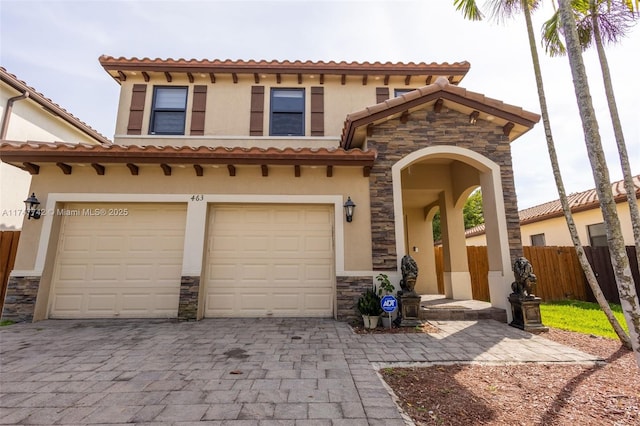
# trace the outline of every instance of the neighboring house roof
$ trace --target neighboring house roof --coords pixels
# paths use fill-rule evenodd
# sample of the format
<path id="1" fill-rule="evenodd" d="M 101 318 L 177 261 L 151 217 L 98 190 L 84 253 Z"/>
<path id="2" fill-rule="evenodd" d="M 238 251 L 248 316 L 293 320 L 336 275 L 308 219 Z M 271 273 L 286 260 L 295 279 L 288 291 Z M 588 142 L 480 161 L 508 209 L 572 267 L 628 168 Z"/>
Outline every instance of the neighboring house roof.
<path id="1" fill-rule="evenodd" d="M 72 170 L 70 163 L 87 163 L 92 165 L 99 174 L 104 174 L 104 164 L 124 163 L 131 169 L 137 168 L 136 164 L 160 164 L 166 174 L 171 174 L 171 165 L 193 164 L 199 175 L 202 171 L 201 165 L 228 165 L 230 173 L 236 165 L 259 165 L 263 167 L 263 173 L 268 173 L 267 165 L 289 165 L 294 166 L 311 165 L 324 165 L 328 167 L 327 174 L 330 176 L 332 166 L 356 166 L 363 167 L 363 172 L 367 177 L 377 155 L 376 150 L 345 150 L 341 148 L 244 148 L 172 146 L 99 145 L 35 142 L 8 142 L 0 143 L 0 150 L 4 162 L 26 169 L 32 174 L 38 174 L 41 163 L 55 163 L 66 174 L 70 174 Z"/>
<path id="2" fill-rule="evenodd" d="M 361 144 L 365 137 L 369 125 L 387 120 L 395 115 L 402 119 L 403 114 L 407 114 L 416 109 L 432 106 L 437 112 L 444 106 L 470 114 L 470 118 L 474 116 L 473 120 L 481 119 L 490 121 L 503 126 L 504 135 L 513 140 L 533 127 L 540 119 L 539 115 L 485 96 L 450 84 L 446 78 L 439 77 L 434 83 L 358 111 L 348 114 L 343 129 L 340 145 L 348 149 L 353 145 L 357 146 Z"/>
<path id="3" fill-rule="evenodd" d="M 47 98 L 42 94 L 9 72 L 4 68 L 0 66 L 0 80 L 14 89 L 21 94 L 28 93 L 28 98 L 40 105 L 44 109 L 51 114 L 60 118 L 98 142 L 102 144 L 111 144 L 112 142 L 106 137 L 79 119 L 51 100 Z"/>
<path id="4" fill-rule="evenodd" d="M 560 201 L 559 199 L 519 211 L 520 225 L 533 223 L 564 216 Z M 572 213 L 599 208 L 599 203 L 597 193 L 595 189 L 591 189 L 583 192 L 569 194 L 567 197 Z M 616 203 L 626 202 L 627 198 L 627 194 L 624 187 L 624 181 L 620 180 L 611 184 L 614 199 Z M 481 235 L 485 233 L 484 224 L 482 224 L 464 231 L 466 237 Z M 640 198 L 640 174 L 633 177 L 636 196 Z"/>
<path id="5" fill-rule="evenodd" d="M 388 84 L 389 76 L 404 76 L 406 85 L 410 85 L 412 77 L 429 84 L 439 76 L 445 76 L 454 84 L 459 83 L 471 67 L 468 62 L 444 63 L 403 63 L 337 62 L 309 61 L 219 60 L 173 59 L 127 58 L 102 55 L 99 60 L 104 69 L 119 82 L 124 81 L 130 76 L 140 72 L 146 81 L 150 80 L 149 72 L 164 73 L 163 77 L 170 81 L 172 72 L 185 73 L 193 80 L 193 74 L 206 74 L 214 84 L 218 74 L 232 74 L 235 82 L 237 74 L 252 74 L 257 85 L 263 74 L 275 74 L 279 77 L 284 74 L 297 75 L 300 82 L 305 74 L 317 75 L 319 83 L 323 84 L 324 75 L 362 76 L 362 83 L 367 84 L 368 76 L 383 78 L 379 84 Z"/>

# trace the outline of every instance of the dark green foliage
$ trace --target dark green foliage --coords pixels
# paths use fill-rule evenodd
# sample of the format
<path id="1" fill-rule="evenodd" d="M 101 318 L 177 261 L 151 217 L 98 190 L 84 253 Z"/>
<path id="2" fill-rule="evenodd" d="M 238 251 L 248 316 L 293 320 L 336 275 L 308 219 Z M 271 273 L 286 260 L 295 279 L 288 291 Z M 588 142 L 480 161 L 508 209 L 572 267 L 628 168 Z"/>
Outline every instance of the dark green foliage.
<path id="1" fill-rule="evenodd" d="M 465 229 L 469 229 L 485 222 L 484 221 L 482 203 L 482 193 L 480 189 L 478 189 L 471 194 L 467 200 L 463 209 L 464 224 Z M 442 239 L 441 230 L 440 212 L 437 212 L 433 219 L 433 227 L 434 241 L 438 241 Z"/>
<path id="2" fill-rule="evenodd" d="M 359 299 L 357 305 L 358 310 L 362 315 L 366 315 L 377 316 L 381 315 L 383 311 L 380 303 L 381 299 L 376 292 L 374 287 L 366 290 L 363 294 Z"/>

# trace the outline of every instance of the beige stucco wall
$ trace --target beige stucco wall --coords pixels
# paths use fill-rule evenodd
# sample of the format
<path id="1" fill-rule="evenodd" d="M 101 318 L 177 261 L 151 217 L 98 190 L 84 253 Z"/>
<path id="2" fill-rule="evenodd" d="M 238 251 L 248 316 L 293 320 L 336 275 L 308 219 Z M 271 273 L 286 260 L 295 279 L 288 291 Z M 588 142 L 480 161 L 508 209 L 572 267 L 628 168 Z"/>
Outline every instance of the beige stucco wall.
<path id="1" fill-rule="evenodd" d="M 573 246 L 569 233 L 564 216 L 562 216 L 538 222 L 521 225 L 522 244 L 525 246 L 531 246 L 531 235 L 544 234 L 546 246 Z M 589 210 L 575 213 L 573 215 L 582 245 L 590 245 L 587 226 L 604 222 L 599 208 Z M 625 245 L 634 245 L 633 233 L 629 211 L 629 206 L 626 201 L 617 204 L 617 210 L 624 238 Z M 486 239 L 484 234 L 466 238 L 467 247 L 474 245 L 479 246 L 486 245 Z M 640 200 L 638 203 L 640 207 Z"/>
<path id="2" fill-rule="evenodd" d="M 269 116 L 270 94 L 272 88 L 305 88 L 305 128 L 306 136 L 310 136 L 311 87 L 324 87 L 324 126 L 325 136 L 331 141 L 330 146 L 336 146 L 347 114 L 376 103 L 376 87 L 384 87 L 383 81 L 374 79 L 363 85 L 361 77 L 349 76 L 343 86 L 340 76 L 325 76 L 323 84 L 319 83 L 319 76 L 305 77 L 300 85 L 296 76 L 283 75 L 279 84 L 274 75 L 262 76 L 257 84 L 253 76 L 238 75 L 238 83 L 234 83 L 230 76 L 224 74 L 216 78 L 216 83 L 211 83 L 209 75 L 194 74 L 194 82 L 190 83 L 186 75 L 176 74 L 169 83 L 157 74 L 147 83 L 139 75 L 127 78 L 122 84 L 117 117 L 115 143 L 122 144 L 170 144 L 173 139 L 147 135 L 152 107 L 154 86 L 188 86 L 188 92 L 185 135 L 189 134 L 193 96 L 193 85 L 207 85 L 207 100 L 204 138 L 177 138 L 180 144 L 188 144 L 210 146 L 247 146 L 247 141 L 234 140 L 228 137 L 243 137 L 253 141 L 253 146 L 272 146 L 269 137 Z M 134 137 L 127 136 L 127 129 L 133 84 L 147 84 L 142 129 L 143 135 Z M 257 85 L 265 87 L 265 105 L 263 121 L 264 138 L 249 138 L 251 87 Z M 405 85 L 401 78 L 391 78 L 388 86 L 390 97 L 394 96 L 394 89 L 419 88 L 420 84 Z M 285 138 L 287 147 L 307 146 L 305 140 L 298 137 Z"/>
<path id="3" fill-rule="evenodd" d="M 106 165 L 106 175 L 100 176 L 89 166 L 80 167 L 74 164 L 72 175 L 64 175 L 56 165 L 43 165 L 39 174 L 33 177 L 32 190 L 41 195 L 42 206 L 46 206 L 48 193 L 84 194 L 89 197 L 95 194 L 136 194 L 136 200 L 141 202 L 152 199 L 154 194 L 180 194 L 186 203 L 192 195 L 231 194 L 244 194 L 248 198 L 260 196 L 287 196 L 310 195 L 314 196 L 336 195 L 346 199 L 349 195 L 357 205 L 353 222 L 344 224 L 344 266 L 347 271 L 371 271 L 371 235 L 368 178 L 363 177 L 362 167 L 333 167 L 333 177 L 326 177 L 326 167 L 301 167 L 301 177 L 295 179 L 293 166 L 269 166 L 269 176 L 263 177 L 259 166 L 237 166 L 236 177 L 229 176 L 226 166 L 215 167 L 205 166 L 204 176 L 196 177 L 192 166 L 173 167 L 171 176 L 165 176 L 158 165 L 140 166 L 139 176 L 132 176 L 124 165 Z M 15 270 L 29 271 L 34 269 L 41 235 L 43 220 L 32 220 L 24 227 L 19 244 Z M 55 211 L 45 213 L 56 215 Z M 54 224 L 60 218 L 54 217 Z"/>
<path id="4" fill-rule="evenodd" d="M 61 141 L 73 143 L 81 142 L 95 144 L 95 140 L 60 118 L 53 116 L 32 100 L 27 98 L 22 100 L 15 101 L 12 108 L 7 129 L 6 139 L 12 141 L 41 141 L 48 142 Z M 31 179 L 29 173 L 4 163 L 0 163 L 0 229 L 20 229 L 23 222 L 24 200 L 27 198 Z M 0 117 L 3 117 L 8 99 L 21 94 L 4 83 L 0 83 Z"/>

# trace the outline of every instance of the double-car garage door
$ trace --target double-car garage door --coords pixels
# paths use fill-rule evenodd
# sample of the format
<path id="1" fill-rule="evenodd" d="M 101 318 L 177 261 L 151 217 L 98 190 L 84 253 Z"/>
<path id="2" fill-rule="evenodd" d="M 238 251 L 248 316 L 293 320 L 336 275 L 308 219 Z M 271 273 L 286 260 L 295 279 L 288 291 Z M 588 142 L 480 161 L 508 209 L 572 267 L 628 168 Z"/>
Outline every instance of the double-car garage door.
<path id="1" fill-rule="evenodd" d="M 106 317 L 149 318 L 177 317 L 186 219 L 186 204 L 119 204 L 78 203 L 65 205 L 54 269 L 49 314 L 50 318 L 102 318 Z M 309 205 L 212 205 L 209 210 L 204 276 L 204 314 L 209 317 L 232 316 L 250 317 L 269 316 L 332 316 L 334 293 L 332 210 L 329 206 Z M 116 215 L 101 214 L 106 211 Z"/>

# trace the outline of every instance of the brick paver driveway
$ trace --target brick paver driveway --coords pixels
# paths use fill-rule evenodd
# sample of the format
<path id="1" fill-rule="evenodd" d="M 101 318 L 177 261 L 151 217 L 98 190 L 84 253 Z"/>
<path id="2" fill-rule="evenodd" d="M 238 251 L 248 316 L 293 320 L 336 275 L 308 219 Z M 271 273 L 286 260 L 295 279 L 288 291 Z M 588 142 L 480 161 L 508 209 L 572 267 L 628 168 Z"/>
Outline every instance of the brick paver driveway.
<path id="1" fill-rule="evenodd" d="M 443 332 L 435 334 L 356 335 L 347 324 L 327 319 L 208 319 L 198 322 L 178 322 L 170 320 L 52 320 L 29 324 L 19 324 L 0 328 L 0 424 L 129 424 L 186 425 L 192 423 L 218 425 L 401 425 L 407 424 L 375 369 L 388 363 L 409 362 L 525 362 L 529 361 L 562 362 L 591 361 L 596 358 L 490 320 L 471 322 L 443 322 L 437 324 Z"/>

